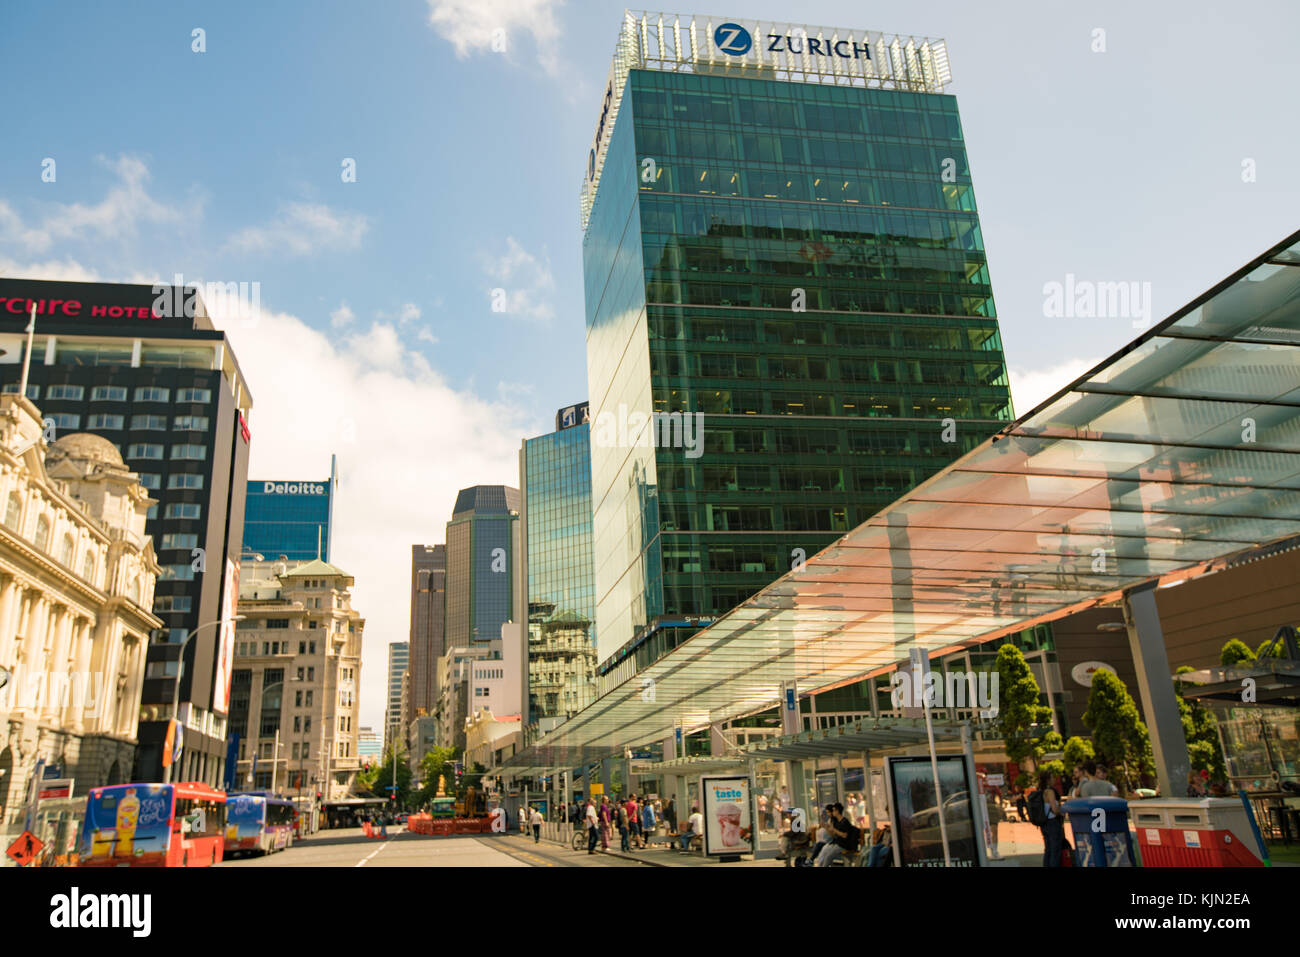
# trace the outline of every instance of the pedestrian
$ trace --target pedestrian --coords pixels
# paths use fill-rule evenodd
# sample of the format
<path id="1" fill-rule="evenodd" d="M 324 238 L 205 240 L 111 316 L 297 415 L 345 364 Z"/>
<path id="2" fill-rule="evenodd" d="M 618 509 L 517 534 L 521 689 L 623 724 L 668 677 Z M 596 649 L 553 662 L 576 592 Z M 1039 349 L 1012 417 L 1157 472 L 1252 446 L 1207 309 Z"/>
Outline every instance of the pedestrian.
<path id="1" fill-rule="evenodd" d="M 1087 760 L 1083 766 L 1085 776 L 1084 781 L 1081 785 L 1077 796 L 1082 798 L 1107 797 L 1113 795 L 1114 789 L 1110 783 L 1097 777 L 1098 767 L 1095 761 Z"/>
<path id="2" fill-rule="evenodd" d="M 1058 791 L 1053 785 L 1052 773 L 1044 771 L 1040 775 L 1037 790 L 1032 792 L 1027 799 L 1029 821 L 1039 827 L 1043 836 L 1044 846 L 1043 867 L 1060 867 L 1064 842 L 1064 820 Z"/>
<path id="3" fill-rule="evenodd" d="M 535 844 L 540 843 L 540 832 L 544 820 L 543 816 L 535 805 L 530 816 L 530 822 L 532 826 Z"/>
<path id="4" fill-rule="evenodd" d="M 617 828 L 620 836 L 620 849 L 625 853 L 631 851 L 630 841 L 631 837 L 631 824 L 626 803 L 621 802 L 616 805 L 614 814 Z"/>
<path id="5" fill-rule="evenodd" d="M 588 842 L 588 855 L 594 854 L 599 835 L 599 820 L 593 799 L 588 797 L 583 820 L 587 830 Z"/>
<path id="6" fill-rule="evenodd" d="M 600 811 L 600 826 L 602 851 L 608 851 L 613 821 L 613 810 L 608 795 L 602 795 Z"/>
<path id="7" fill-rule="evenodd" d="M 1075 765 L 1072 772 L 1072 783 L 1068 793 L 1068 799 L 1076 798 L 1080 796 L 1080 789 L 1087 778 L 1083 764 L 1081 763 Z"/>
<path id="8" fill-rule="evenodd" d="M 1107 785 L 1110 791 L 1110 796 L 1118 796 L 1118 789 L 1116 785 L 1108 779 L 1108 769 L 1103 765 L 1097 764 L 1097 779 Z"/>
<path id="9" fill-rule="evenodd" d="M 765 832 L 768 828 L 768 802 L 765 793 L 760 793 L 757 798 L 757 806 L 760 828 Z"/>
<path id="10" fill-rule="evenodd" d="M 667 821 L 670 832 L 676 832 L 678 828 L 678 820 L 675 805 L 675 793 L 670 798 L 664 809 L 664 819 Z"/>
<path id="11" fill-rule="evenodd" d="M 647 800 L 641 805 L 641 825 L 642 847 L 648 846 L 649 838 L 653 836 L 656 830 L 658 822 L 654 804 Z"/>

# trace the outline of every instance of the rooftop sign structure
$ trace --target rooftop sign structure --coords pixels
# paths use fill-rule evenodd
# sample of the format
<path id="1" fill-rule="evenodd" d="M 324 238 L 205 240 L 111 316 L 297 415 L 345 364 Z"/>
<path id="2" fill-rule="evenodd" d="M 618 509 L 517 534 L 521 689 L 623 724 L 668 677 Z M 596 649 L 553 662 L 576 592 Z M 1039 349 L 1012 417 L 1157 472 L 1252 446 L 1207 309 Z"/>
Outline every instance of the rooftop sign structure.
<path id="1" fill-rule="evenodd" d="M 783 681 L 810 692 L 882 671 L 918 648 L 934 654 L 990 640 L 1091 607 L 1119 602 L 1133 589 L 1181 581 L 1226 567 L 1243 555 L 1300 534 L 1300 233 L 1296 233 L 1145 333 L 1024 416 L 554 730 L 506 766 L 564 767 L 671 734 L 679 723 L 687 732 L 778 705 Z"/>
<path id="2" fill-rule="evenodd" d="M 951 79 L 945 42 L 940 39 L 887 35 L 874 31 L 749 20 L 626 11 L 591 143 L 581 193 L 582 226 L 585 230 L 604 162 L 605 149 L 615 122 L 629 69 L 645 69 L 941 94 Z"/>

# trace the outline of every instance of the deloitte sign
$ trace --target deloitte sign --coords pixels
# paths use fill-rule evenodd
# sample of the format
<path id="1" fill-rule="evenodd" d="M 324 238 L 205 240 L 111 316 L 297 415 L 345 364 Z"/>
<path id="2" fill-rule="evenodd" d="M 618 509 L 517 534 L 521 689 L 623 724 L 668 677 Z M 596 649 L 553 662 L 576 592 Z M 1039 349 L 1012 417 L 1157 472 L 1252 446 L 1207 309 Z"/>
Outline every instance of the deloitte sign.
<path id="1" fill-rule="evenodd" d="M 317 495 L 324 496 L 327 492 L 326 485 L 321 483 L 300 482 L 296 483 L 280 483 L 269 481 L 263 482 L 262 495 Z"/>

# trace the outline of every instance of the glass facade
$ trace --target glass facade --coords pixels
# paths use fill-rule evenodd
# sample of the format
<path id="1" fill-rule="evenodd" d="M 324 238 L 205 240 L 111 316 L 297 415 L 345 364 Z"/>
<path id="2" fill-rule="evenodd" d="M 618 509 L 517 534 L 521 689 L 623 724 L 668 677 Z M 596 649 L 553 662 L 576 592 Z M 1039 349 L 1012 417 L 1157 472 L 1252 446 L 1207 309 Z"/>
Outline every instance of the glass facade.
<path id="1" fill-rule="evenodd" d="M 517 525 L 520 502 L 518 490 L 502 486 L 477 486 L 461 491 L 447 529 L 446 620 L 446 648 L 501 640 L 501 625 L 513 620 Z"/>
<path id="2" fill-rule="evenodd" d="M 591 449 L 589 424 L 582 424 L 523 442 L 522 481 L 527 560 L 529 721 L 572 716 L 595 700 L 594 672 L 596 659 L 595 592 L 592 565 Z"/>
<path id="3" fill-rule="evenodd" d="M 1000 337 L 955 99 L 944 95 L 632 69 L 627 81 L 583 242 L 593 434 L 594 556 L 602 673 L 632 658 L 637 671 L 983 441 L 1013 418 Z M 684 415 L 682 441 L 670 441 L 654 415 Z M 697 422 L 697 447 L 685 440 Z"/>
<path id="4" fill-rule="evenodd" d="M 282 555 L 291 561 L 329 560 L 329 550 L 333 479 L 319 481 L 248 481 L 247 486 L 243 540 L 244 551 L 262 554 L 269 560 L 275 560 Z"/>

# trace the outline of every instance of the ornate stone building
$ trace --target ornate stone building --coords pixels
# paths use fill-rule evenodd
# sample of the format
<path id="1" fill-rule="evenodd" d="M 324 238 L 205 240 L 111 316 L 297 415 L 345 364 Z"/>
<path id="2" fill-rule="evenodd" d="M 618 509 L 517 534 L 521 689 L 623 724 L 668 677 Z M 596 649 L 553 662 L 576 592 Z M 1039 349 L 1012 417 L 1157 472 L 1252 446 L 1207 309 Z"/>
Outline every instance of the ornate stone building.
<path id="1" fill-rule="evenodd" d="M 0 697 L 0 825 L 21 815 L 30 778 L 39 758 L 74 780 L 77 795 L 94 786 L 123 782 L 130 776 L 136 749 L 149 633 L 164 623 L 151 612 L 155 582 L 160 569 L 144 524 L 153 501 L 112 443 L 97 435 L 77 433 L 46 443 L 40 410 L 24 397 L 0 395 L 0 672 L 5 681 Z"/>

